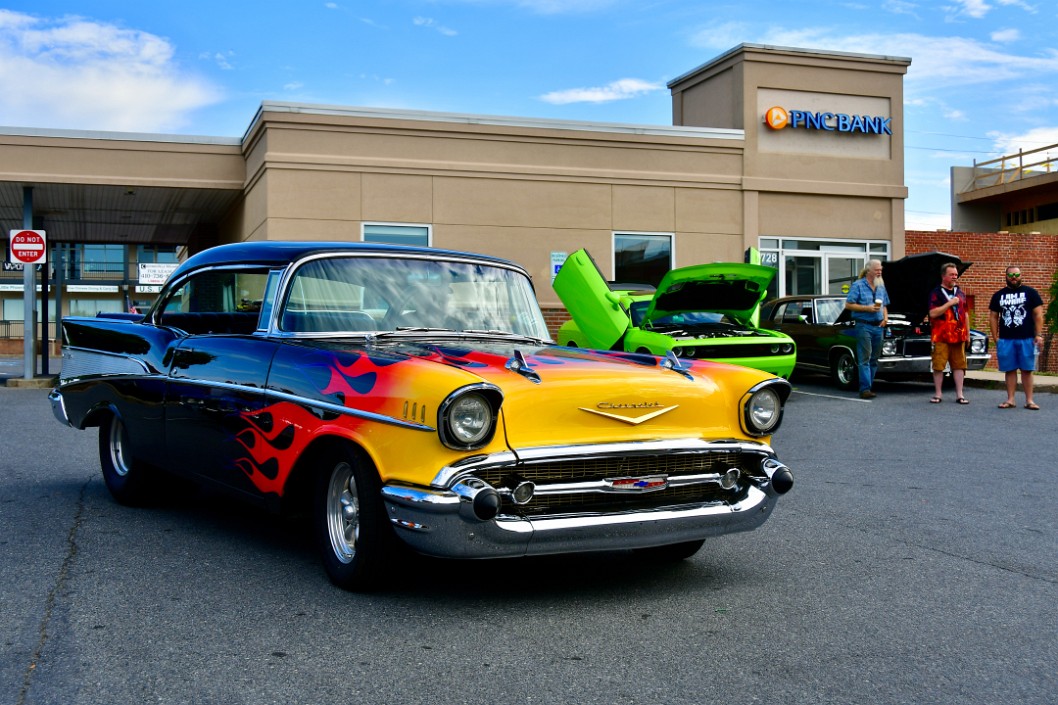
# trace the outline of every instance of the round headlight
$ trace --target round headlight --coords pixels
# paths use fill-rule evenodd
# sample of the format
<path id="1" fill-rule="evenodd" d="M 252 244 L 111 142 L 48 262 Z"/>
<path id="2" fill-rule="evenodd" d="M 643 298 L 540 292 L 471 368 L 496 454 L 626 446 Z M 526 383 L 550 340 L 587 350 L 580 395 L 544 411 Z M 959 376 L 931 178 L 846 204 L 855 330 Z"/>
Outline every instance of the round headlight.
<path id="1" fill-rule="evenodd" d="M 882 351 L 881 351 L 883 355 L 896 355 L 896 342 L 892 340 L 884 340 L 882 347 Z"/>
<path id="2" fill-rule="evenodd" d="M 986 342 L 984 338 L 975 337 L 971 339 L 971 352 L 975 354 L 980 354 L 985 352 Z"/>
<path id="3" fill-rule="evenodd" d="M 488 437 L 492 430 L 492 407 L 484 397 L 476 393 L 468 393 L 454 401 L 448 409 L 447 420 L 447 425 L 453 440 L 460 444 L 470 446 L 478 443 Z"/>
<path id="4" fill-rule="evenodd" d="M 754 393 L 749 399 L 745 408 L 745 417 L 748 431 L 753 434 L 760 435 L 765 435 L 773 431 L 779 424 L 782 414 L 782 401 L 778 393 L 770 388 L 764 388 Z"/>
<path id="5" fill-rule="evenodd" d="M 793 352 L 794 348 L 793 343 L 785 343 L 781 345 L 781 350 L 783 354 L 789 354 Z"/>

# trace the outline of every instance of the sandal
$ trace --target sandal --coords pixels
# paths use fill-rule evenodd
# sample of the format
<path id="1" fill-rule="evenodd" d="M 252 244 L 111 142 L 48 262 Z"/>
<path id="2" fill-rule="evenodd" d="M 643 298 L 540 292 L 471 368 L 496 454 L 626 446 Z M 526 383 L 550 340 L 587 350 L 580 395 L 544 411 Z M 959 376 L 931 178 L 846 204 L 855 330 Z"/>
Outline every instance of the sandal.
<path id="1" fill-rule="evenodd" d="M 1015 404 L 1011 402 L 1006 401 L 998 405 L 999 410 L 1000 409 L 1010 409 L 1015 408 Z"/>
<path id="2" fill-rule="evenodd" d="M 963 397 L 959 397 L 955 400 L 957 404 L 966 405 L 970 403 L 969 400 Z"/>
<path id="3" fill-rule="evenodd" d="M 1030 402 L 1025 404 L 1025 409 L 1034 410 L 1039 410 L 1040 408 L 1038 405 L 1033 402 Z"/>
<path id="4" fill-rule="evenodd" d="M 942 402 L 942 398 L 940 397 L 935 396 L 930 399 L 930 403 L 934 404 L 938 404 Z"/>

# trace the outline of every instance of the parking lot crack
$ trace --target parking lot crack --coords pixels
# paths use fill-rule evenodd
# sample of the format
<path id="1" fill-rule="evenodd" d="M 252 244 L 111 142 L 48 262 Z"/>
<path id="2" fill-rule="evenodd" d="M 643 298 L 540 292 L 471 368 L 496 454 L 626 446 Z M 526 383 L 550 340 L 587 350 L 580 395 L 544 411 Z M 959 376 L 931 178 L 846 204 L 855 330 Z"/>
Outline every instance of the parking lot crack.
<path id="1" fill-rule="evenodd" d="M 86 493 L 91 477 L 80 486 L 72 524 L 67 534 L 65 554 L 54 583 L 48 593 L 38 633 L 38 642 L 25 669 L 22 685 L 15 705 L 24 705 L 49 636 L 48 630 L 58 598 L 65 587 L 71 566 L 78 553 L 77 538 L 83 519 Z"/>

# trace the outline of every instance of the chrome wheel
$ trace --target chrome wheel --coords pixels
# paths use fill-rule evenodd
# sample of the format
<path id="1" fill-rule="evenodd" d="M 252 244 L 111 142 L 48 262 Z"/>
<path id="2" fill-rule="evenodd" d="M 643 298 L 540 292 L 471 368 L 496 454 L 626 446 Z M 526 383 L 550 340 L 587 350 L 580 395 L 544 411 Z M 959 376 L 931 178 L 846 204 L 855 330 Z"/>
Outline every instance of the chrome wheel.
<path id="1" fill-rule="evenodd" d="M 359 499 L 352 467 L 348 462 L 342 461 L 332 470 L 326 497 L 326 521 L 331 547 L 337 560 L 344 564 L 349 564 L 355 558 L 360 526 L 360 514 Z"/>
<path id="2" fill-rule="evenodd" d="M 105 483 L 112 496 L 120 503 L 132 506 L 138 506 L 149 502 L 153 497 L 156 487 L 153 471 L 134 456 L 133 446 L 128 428 L 117 414 L 109 414 L 100 424 L 98 443 L 100 465 Z"/>
<path id="3" fill-rule="evenodd" d="M 129 442 L 126 430 L 122 421 L 115 417 L 110 424 L 109 437 L 109 451 L 112 470 L 117 476 L 123 478 L 128 476 L 131 467 L 127 452 Z"/>
<path id="4" fill-rule="evenodd" d="M 834 361 L 832 369 L 832 375 L 836 384 L 842 389 L 850 389 L 857 385 L 858 373 L 855 359 L 853 355 L 846 351 L 840 351 Z"/>

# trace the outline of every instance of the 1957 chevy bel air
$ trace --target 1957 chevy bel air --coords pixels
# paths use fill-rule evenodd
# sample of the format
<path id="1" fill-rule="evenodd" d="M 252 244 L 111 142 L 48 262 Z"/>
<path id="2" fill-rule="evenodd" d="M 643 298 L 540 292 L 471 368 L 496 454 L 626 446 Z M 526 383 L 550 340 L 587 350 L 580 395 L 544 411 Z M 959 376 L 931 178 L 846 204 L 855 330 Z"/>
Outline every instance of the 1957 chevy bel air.
<path id="1" fill-rule="evenodd" d="M 147 314 L 67 318 L 63 322 L 63 362 L 60 383 L 50 396 L 56 418 L 74 428 L 98 427 L 99 457 L 106 486 L 117 501 L 131 506 L 152 501 L 177 474 L 276 509 L 307 509 L 326 572 L 335 584 L 354 591 L 378 587 L 394 557 L 406 547 L 431 555 L 481 558 L 628 548 L 675 560 L 692 555 L 708 537 L 760 527 L 793 482 L 791 471 L 778 460 L 769 440 L 781 422 L 790 384 L 758 370 L 696 360 L 555 346 L 549 335 L 528 274 L 514 263 L 479 255 L 423 248 L 343 243 L 267 242 L 219 246 L 192 256 L 173 273 Z"/>

